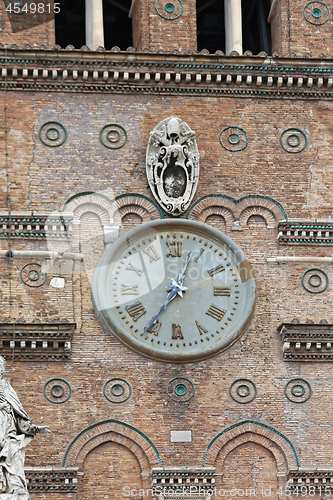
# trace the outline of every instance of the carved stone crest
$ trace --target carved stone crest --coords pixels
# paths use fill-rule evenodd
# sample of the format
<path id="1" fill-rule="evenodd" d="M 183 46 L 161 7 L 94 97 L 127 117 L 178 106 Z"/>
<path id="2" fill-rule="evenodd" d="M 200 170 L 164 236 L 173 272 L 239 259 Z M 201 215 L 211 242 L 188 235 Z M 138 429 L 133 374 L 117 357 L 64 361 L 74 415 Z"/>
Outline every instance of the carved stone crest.
<path id="1" fill-rule="evenodd" d="M 149 185 L 155 198 L 161 207 L 168 213 L 174 216 L 178 216 L 185 212 L 191 203 L 197 187 L 199 175 L 199 154 L 195 138 L 195 134 L 185 122 L 175 117 L 169 117 L 158 124 L 150 134 L 146 156 L 146 169 Z"/>

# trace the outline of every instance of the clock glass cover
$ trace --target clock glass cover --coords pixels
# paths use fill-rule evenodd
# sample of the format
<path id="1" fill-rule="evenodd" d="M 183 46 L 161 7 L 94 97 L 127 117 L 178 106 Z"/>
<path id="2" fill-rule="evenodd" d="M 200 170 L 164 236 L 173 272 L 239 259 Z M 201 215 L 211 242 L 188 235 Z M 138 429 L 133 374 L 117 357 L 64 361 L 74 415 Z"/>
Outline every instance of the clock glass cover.
<path id="1" fill-rule="evenodd" d="M 227 348 L 239 338 L 249 326 L 254 310 L 256 291 L 251 266 L 238 246 L 224 234 L 202 223 L 185 220 L 157 220 L 140 225 L 124 234 L 103 255 L 96 268 L 93 281 L 93 301 L 98 320 L 103 330 L 111 333 L 126 345 L 141 354 L 157 360 L 178 363 L 198 361 L 210 357 Z"/>

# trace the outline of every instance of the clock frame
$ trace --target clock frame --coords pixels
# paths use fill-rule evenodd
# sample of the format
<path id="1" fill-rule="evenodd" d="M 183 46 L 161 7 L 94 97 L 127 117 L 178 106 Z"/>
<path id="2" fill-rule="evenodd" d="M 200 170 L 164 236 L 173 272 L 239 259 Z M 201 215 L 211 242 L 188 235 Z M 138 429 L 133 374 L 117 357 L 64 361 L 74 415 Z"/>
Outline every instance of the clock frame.
<path id="1" fill-rule="evenodd" d="M 200 361 L 215 355 L 231 346 L 247 329 L 253 316 L 256 296 L 256 288 L 251 266 L 241 249 L 225 234 L 203 223 L 181 219 L 174 219 L 153 221 L 138 226 L 127 232 L 105 251 L 95 270 L 92 289 L 95 312 L 103 330 L 114 335 L 124 344 L 140 354 L 159 361 L 178 363 L 184 363 Z M 177 294 L 167 303 L 167 297 L 185 265 L 186 269 Z M 150 324 L 155 315 L 155 321 Z"/>

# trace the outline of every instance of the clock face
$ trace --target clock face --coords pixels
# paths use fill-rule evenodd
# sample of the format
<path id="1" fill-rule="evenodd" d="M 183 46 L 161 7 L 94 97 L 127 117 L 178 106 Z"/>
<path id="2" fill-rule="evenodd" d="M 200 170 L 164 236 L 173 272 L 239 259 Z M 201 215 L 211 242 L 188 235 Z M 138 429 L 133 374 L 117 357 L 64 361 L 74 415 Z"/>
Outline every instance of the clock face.
<path id="1" fill-rule="evenodd" d="M 127 346 L 144 355 L 157 360 L 178 363 L 198 361 L 210 357 L 227 348 L 239 338 L 248 326 L 253 315 L 255 302 L 255 283 L 250 265 L 240 248 L 229 238 L 222 233 L 202 223 L 185 220 L 158 220 L 143 224 L 127 232 L 105 252 L 96 268 L 93 281 L 93 301 L 98 320 L 104 331 L 112 333 Z"/>

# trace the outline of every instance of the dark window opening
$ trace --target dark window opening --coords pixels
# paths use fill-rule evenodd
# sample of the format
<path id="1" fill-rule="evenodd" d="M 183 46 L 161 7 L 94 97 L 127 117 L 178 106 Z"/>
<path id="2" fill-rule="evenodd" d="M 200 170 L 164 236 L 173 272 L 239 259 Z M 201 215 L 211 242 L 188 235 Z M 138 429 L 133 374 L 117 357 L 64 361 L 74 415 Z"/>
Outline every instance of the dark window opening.
<path id="1" fill-rule="evenodd" d="M 72 45 L 76 48 L 79 48 L 85 45 L 85 2 L 81 0 L 59 0 L 60 6 L 60 12 L 55 15 L 55 35 L 57 44 L 64 48 L 68 45 Z"/>
<path id="2" fill-rule="evenodd" d="M 248 50 L 257 55 L 259 52 L 264 51 L 269 54 L 271 53 L 271 49 L 270 26 L 267 20 L 270 8 L 270 0 L 242 0 L 242 18 L 243 52 Z"/>
<path id="3" fill-rule="evenodd" d="M 132 21 L 128 16 L 131 4 L 131 0 L 103 0 L 104 42 L 104 46 L 108 51 L 114 46 L 118 46 L 121 50 L 125 50 L 132 45 Z M 85 0 L 59 0 L 60 6 L 60 13 L 55 15 L 55 25 L 56 43 L 64 48 L 68 45 L 72 45 L 78 49 L 86 44 L 85 27 Z"/>
<path id="4" fill-rule="evenodd" d="M 107 50 L 109 50 L 114 46 L 118 46 L 121 50 L 125 50 L 130 46 L 132 46 L 132 20 L 128 17 L 131 5 L 131 0 L 104 0 L 103 3 L 104 31 L 104 45 Z"/>
<path id="5" fill-rule="evenodd" d="M 264 51 L 271 54 L 270 26 L 267 20 L 270 8 L 270 0 L 242 0 L 242 22 L 243 52 L 248 50 L 255 54 Z M 206 48 L 211 54 L 218 50 L 225 52 L 225 30 L 224 7 L 224 2 L 220 0 L 197 0 L 196 4 L 197 16 L 197 42 L 198 52 Z"/>
<path id="6" fill-rule="evenodd" d="M 197 42 L 198 52 L 206 48 L 211 54 L 218 50 L 225 51 L 224 11 L 224 3 L 220 0 L 197 0 L 196 4 L 197 16 Z"/>

